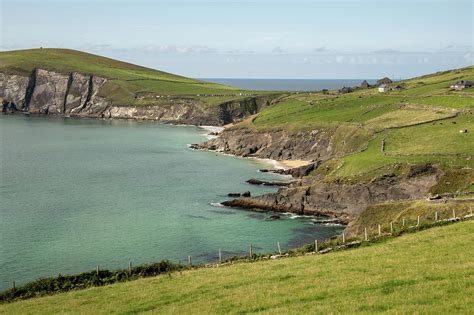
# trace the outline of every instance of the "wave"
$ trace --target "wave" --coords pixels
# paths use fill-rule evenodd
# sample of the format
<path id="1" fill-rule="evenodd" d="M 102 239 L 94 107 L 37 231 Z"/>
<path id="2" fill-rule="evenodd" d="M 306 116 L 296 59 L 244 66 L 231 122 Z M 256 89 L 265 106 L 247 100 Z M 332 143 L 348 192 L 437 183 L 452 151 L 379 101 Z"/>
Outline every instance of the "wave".
<path id="1" fill-rule="evenodd" d="M 284 214 L 282 215 L 288 216 L 289 219 L 294 219 L 301 218 L 310 219 L 315 217 L 312 215 L 300 215 L 292 213 L 286 212 L 281 214 Z"/>
<path id="2" fill-rule="evenodd" d="M 214 207 L 221 207 L 219 208 L 227 207 L 225 206 L 221 203 L 212 203 L 211 201 L 210 205 Z"/>

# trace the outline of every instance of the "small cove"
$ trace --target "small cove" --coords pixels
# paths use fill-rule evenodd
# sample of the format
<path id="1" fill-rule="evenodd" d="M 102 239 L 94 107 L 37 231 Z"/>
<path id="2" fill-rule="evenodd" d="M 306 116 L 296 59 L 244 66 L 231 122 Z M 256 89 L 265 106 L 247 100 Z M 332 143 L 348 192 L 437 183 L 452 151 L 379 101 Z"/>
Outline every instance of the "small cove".
<path id="1" fill-rule="evenodd" d="M 272 192 L 274 188 L 248 185 L 245 181 L 250 178 L 277 180 L 282 179 L 278 175 L 258 172 L 259 168 L 269 167 L 261 161 L 232 157 L 209 152 L 191 150 L 187 144 L 205 141 L 205 130 L 191 126 L 174 126 L 143 122 L 110 120 L 66 119 L 27 116 L 19 115 L 0 117 L 0 246 L 0 290 L 6 289 L 14 281 L 19 284 L 42 277 L 76 273 L 94 269 L 97 264 L 105 268 L 125 268 L 130 260 L 136 265 L 163 259 L 185 262 L 190 254 L 195 263 L 213 262 L 217 259 L 218 249 L 222 249 L 224 258 L 245 253 L 249 243 L 253 243 L 255 252 L 275 251 L 277 240 L 287 249 L 341 233 L 342 227 L 315 223 L 308 218 L 286 215 L 279 220 L 268 220 L 270 214 L 218 207 L 218 203 L 227 199 L 227 193 L 250 191 L 254 195 Z"/>

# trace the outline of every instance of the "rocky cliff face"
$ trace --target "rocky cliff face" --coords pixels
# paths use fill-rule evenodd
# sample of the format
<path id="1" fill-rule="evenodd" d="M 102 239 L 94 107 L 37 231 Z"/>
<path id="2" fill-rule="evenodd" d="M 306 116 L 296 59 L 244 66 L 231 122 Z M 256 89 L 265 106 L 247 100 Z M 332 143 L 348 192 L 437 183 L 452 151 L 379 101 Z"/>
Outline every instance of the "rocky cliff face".
<path id="1" fill-rule="evenodd" d="M 414 199 L 426 197 L 430 188 L 436 184 L 442 172 L 435 168 L 430 168 L 414 177 L 388 177 L 377 179 L 368 183 L 347 184 L 336 182 L 328 183 L 310 178 L 306 178 L 288 188 L 282 188 L 276 193 L 250 198 L 242 198 L 223 202 L 227 206 L 295 213 L 310 215 L 324 215 L 336 218 L 345 223 L 350 223 L 365 209 L 370 205 L 388 201 Z"/>
<path id="2" fill-rule="evenodd" d="M 18 106 L 24 103 L 27 92 L 29 82 L 29 78 L 17 75 L 12 75 L 8 74 L 0 73 L 0 97 L 15 102 Z"/>
<path id="3" fill-rule="evenodd" d="M 226 102 L 218 106 L 213 106 L 205 109 L 185 100 L 176 104 L 149 106 L 124 107 L 116 104 L 112 104 L 105 98 L 99 95 L 100 88 L 106 83 L 107 79 L 92 75 L 87 75 L 75 72 L 65 74 L 36 68 L 29 77 L 0 73 L 0 98 L 15 102 L 18 108 L 36 114 L 42 114 L 83 117 L 128 119 L 151 120 L 172 123 L 180 123 L 202 125 L 222 125 L 234 122 L 257 112 L 262 108 L 270 104 L 270 98 L 265 96 L 251 97 L 242 100 Z"/>
<path id="4" fill-rule="evenodd" d="M 359 141 L 360 145 L 341 146 L 340 143 L 357 142 L 350 138 L 354 136 L 354 133 L 346 132 L 337 126 L 331 128 L 323 128 L 316 130 L 291 133 L 282 130 L 261 132 L 249 129 L 228 129 L 221 133 L 219 137 L 202 144 L 198 144 L 194 145 L 195 148 L 200 149 L 212 150 L 239 156 L 266 158 L 278 160 L 295 159 L 322 161 L 326 160 L 335 156 L 340 156 L 364 149 L 367 142 Z M 363 136 L 369 139 L 371 135 L 365 134 Z"/>
<path id="5" fill-rule="evenodd" d="M 276 193 L 250 198 L 241 198 L 224 202 L 226 206 L 237 207 L 258 210 L 288 212 L 310 215 L 324 215 L 336 218 L 345 223 L 350 223 L 368 206 L 382 202 L 422 198 L 426 197 L 431 189 L 438 181 L 443 171 L 428 165 L 414 165 L 406 177 L 387 176 L 362 183 L 351 184 L 340 182 L 325 182 L 322 175 L 314 176 L 304 176 L 295 183 L 288 187 L 280 188 Z M 210 140 L 206 143 L 193 145 L 194 148 L 212 150 L 241 156 L 267 158 L 278 160 L 293 159 L 313 160 L 312 169 L 317 169 L 323 161 L 358 150 L 362 150 L 364 145 L 356 146 L 340 146 L 341 142 L 351 142 L 340 138 L 338 128 L 331 128 L 298 133 L 289 135 L 286 131 L 260 132 L 248 129 L 235 129 L 225 130 L 218 138 Z"/>

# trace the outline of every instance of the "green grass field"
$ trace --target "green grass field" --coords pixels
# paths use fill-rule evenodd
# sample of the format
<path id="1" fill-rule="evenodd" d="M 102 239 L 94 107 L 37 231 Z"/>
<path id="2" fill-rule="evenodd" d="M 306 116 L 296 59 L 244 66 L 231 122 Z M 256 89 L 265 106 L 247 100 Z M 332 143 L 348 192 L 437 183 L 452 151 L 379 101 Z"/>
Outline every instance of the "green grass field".
<path id="1" fill-rule="evenodd" d="M 13 74 L 30 75 L 34 68 L 40 68 L 61 73 L 79 72 L 85 74 L 92 74 L 110 79 L 100 93 L 117 105 L 125 106 L 136 105 L 148 105 L 156 103 L 154 99 L 148 99 L 139 100 L 135 99 L 136 95 L 142 93 L 154 95 L 191 95 L 195 96 L 199 94 L 219 94 L 232 95 L 242 93 L 251 93 L 231 87 L 188 78 L 115 60 L 74 50 L 64 49 L 49 49 L 45 48 L 4 52 L 0 52 L 0 71 Z M 200 103 L 206 104 L 213 97 L 201 97 Z M 228 99 L 220 97 L 222 101 Z"/>
<path id="2" fill-rule="evenodd" d="M 369 313 L 386 312 L 395 314 L 418 313 L 443 314 L 450 313 L 469 314 L 474 308 L 474 246 L 474 220 L 414 233 L 356 249 L 315 256 L 307 256 L 251 263 L 240 263 L 213 268 L 200 269 L 173 274 L 171 278 L 163 276 L 34 299 L 0 305 L 0 314 L 49 314 L 58 313 L 93 314 L 119 313 L 126 314 L 143 313 L 174 313 L 178 314 L 223 313 L 265 313 L 269 314 L 334 313 Z"/>
<path id="3" fill-rule="evenodd" d="M 367 89 L 360 89 L 348 94 L 299 93 L 289 95 L 276 105 L 265 109 L 250 120 L 238 124 L 233 128 L 249 128 L 259 132 L 266 132 L 274 130 L 286 130 L 290 133 L 303 131 L 307 132 L 317 129 L 327 129 L 332 136 L 331 146 L 335 152 L 335 158 L 324 164 L 328 179 L 356 181 L 367 180 L 391 172 L 401 164 L 433 163 L 445 168 L 474 168 L 474 98 L 468 89 L 461 91 L 451 91 L 449 85 L 460 80 L 472 80 L 474 76 L 474 67 L 468 67 L 398 82 L 405 88 L 403 90 L 380 93 L 375 88 Z M 381 143 L 384 139 L 386 149 L 381 153 Z M 469 173 L 466 177 L 474 182 L 474 177 Z M 460 134 L 460 129 L 469 131 Z M 470 190 L 469 185 L 465 185 L 465 189 Z"/>

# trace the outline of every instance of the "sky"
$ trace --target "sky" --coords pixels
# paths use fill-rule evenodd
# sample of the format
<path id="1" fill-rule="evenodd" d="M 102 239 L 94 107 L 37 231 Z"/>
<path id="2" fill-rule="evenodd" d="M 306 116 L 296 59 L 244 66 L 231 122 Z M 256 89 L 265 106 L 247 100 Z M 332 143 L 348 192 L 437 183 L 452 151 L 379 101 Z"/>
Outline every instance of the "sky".
<path id="1" fill-rule="evenodd" d="M 0 0 L 0 51 L 42 47 L 57 47 L 81 50 L 187 76 L 199 78 L 277 78 L 326 79 L 376 78 L 388 76 L 398 79 L 474 64 L 473 44 L 474 40 L 473 0 L 237 0 L 204 1 L 200 0 L 135 0 L 131 1 L 117 0 Z"/>

